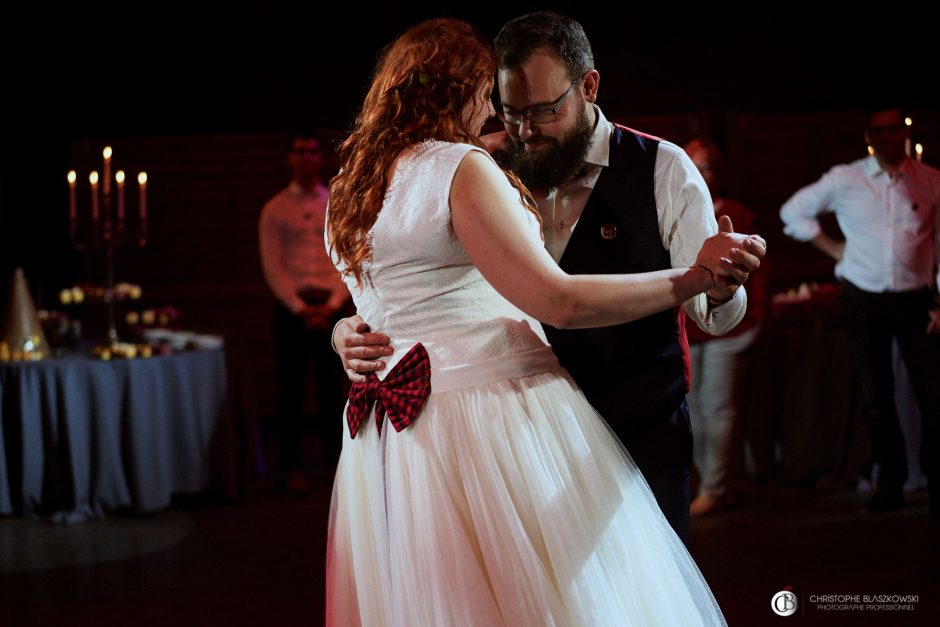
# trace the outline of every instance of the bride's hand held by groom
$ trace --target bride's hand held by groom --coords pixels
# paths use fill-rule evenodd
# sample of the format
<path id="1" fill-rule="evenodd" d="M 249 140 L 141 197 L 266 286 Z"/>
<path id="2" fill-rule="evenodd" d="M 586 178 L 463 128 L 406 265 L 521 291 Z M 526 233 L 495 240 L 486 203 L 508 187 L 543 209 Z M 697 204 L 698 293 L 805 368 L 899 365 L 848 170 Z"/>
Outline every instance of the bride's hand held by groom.
<path id="1" fill-rule="evenodd" d="M 705 240 L 696 259 L 696 266 L 701 266 L 708 270 L 713 277 L 714 283 L 706 292 L 712 302 L 724 302 L 730 300 L 752 272 L 758 269 L 767 249 L 766 241 L 760 235 L 735 233 L 731 218 L 722 215 L 718 220 L 719 232 Z"/>

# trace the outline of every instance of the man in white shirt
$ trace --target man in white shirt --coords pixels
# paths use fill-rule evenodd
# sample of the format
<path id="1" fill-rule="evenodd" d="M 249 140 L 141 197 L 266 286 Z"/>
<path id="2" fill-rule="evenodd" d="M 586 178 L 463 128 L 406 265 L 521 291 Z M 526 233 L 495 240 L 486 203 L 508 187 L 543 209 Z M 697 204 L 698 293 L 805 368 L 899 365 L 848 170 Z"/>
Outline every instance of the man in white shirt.
<path id="1" fill-rule="evenodd" d="M 302 133 L 293 137 L 286 160 L 293 176 L 289 186 L 267 202 L 260 217 L 259 236 L 261 263 L 268 284 L 277 299 L 274 323 L 278 386 L 278 432 L 280 464 L 286 475 L 286 487 L 290 492 L 303 493 L 310 490 L 301 468 L 300 459 L 301 421 L 307 365 L 311 360 L 316 374 L 320 434 L 323 441 L 324 461 L 327 472 L 338 457 L 341 445 L 342 371 L 336 367 L 329 348 L 330 328 L 343 313 L 350 296 L 324 249 L 323 238 L 328 193 L 320 177 L 324 162 L 318 139 Z"/>
<path id="2" fill-rule="evenodd" d="M 850 345 L 855 359 L 865 411 L 879 473 L 877 489 L 867 508 L 874 513 L 896 510 L 904 505 L 902 488 L 907 476 L 904 442 L 893 398 L 892 339 L 897 338 L 923 418 L 922 462 L 929 481 L 932 511 L 939 511 L 937 465 L 940 453 L 940 336 L 940 312 L 935 301 L 940 238 L 940 172 L 908 157 L 906 150 L 910 135 L 902 113 L 895 109 L 872 113 L 864 135 L 871 155 L 848 164 L 836 166 L 816 182 L 798 191 L 780 210 L 786 234 L 798 240 L 807 241 L 837 261 L 834 272 L 843 284 L 843 302 Z M 822 213 L 834 213 L 846 240 L 835 240 L 822 231 L 816 217 Z"/>
<path id="3" fill-rule="evenodd" d="M 569 274 L 641 272 L 692 265 L 704 239 L 718 231 L 707 186 L 683 150 L 674 145 L 609 123 L 595 103 L 599 81 L 589 41 L 577 21 L 553 13 L 538 12 L 507 22 L 495 40 L 501 106 L 496 108 L 507 132 L 483 138 L 496 158 L 516 172 L 533 193 L 542 214 L 546 248 Z M 747 294 L 737 286 L 721 286 L 689 301 L 683 311 L 668 311 L 625 325 L 591 330 L 545 330 L 560 361 L 630 451 L 670 524 L 683 540 L 687 537 L 692 449 L 686 394 L 690 366 L 684 328 L 686 313 L 709 333 L 724 333 L 744 317 Z M 388 340 L 380 334 L 366 333 L 360 319 L 338 327 L 335 337 L 350 376 L 384 367 L 367 359 L 384 356 L 381 348 L 363 346 Z"/>

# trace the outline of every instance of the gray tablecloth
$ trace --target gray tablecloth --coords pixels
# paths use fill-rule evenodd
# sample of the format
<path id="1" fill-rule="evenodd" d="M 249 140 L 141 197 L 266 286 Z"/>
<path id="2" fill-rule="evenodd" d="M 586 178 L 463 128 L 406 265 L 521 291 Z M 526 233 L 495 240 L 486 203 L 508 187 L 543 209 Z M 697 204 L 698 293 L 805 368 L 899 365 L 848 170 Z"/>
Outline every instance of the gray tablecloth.
<path id="1" fill-rule="evenodd" d="M 79 355 L 28 363 L 0 363 L 0 513 L 49 518 L 54 522 L 67 524 L 100 517 L 110 510 L 129 509 L 140 514 L 168 506 L 173 493 L 202 491 L 210 485 L 209 449 L 225 409 L 226 371 L 224 351 L 220 349 L 141 359 L 102 361 Z"/>

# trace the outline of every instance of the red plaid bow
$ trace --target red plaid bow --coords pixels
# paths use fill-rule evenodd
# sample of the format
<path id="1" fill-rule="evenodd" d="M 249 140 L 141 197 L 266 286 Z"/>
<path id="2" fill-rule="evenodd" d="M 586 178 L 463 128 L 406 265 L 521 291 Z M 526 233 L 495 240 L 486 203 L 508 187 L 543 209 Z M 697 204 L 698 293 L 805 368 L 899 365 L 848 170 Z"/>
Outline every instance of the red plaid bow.
<path id="1" fill-rule="evenodd" d="M 385 413 L 398 433 L 413 422 L 430 393 L 430 364 L 428 354 L 422 343 L 417 343 L 390 372 L 383 381 L 379 381 L 375 373 L 366 374 L 367 381 L 363 383 L 355 383 L 351 386 L 349 394 L 349 404 L 346 414 L 350 437 L 354 438 L 366 417 L 373 402 L 375 402 L 375 415 L 377 428 L 380 434 Z"/>

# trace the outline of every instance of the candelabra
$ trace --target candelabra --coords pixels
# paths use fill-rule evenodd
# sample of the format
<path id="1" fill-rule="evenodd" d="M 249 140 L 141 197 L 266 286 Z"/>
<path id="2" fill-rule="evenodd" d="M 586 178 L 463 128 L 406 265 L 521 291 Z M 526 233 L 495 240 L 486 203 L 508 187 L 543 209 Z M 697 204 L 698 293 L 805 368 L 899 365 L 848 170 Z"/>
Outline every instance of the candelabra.
<path id="1" fill-rule="evenodd" d="M 118 341 L 115 310 L 115 250 L 129 248 L 143 248 L 147 243 L 149 232 L 149 221 L 147 209 L 147 173 L 143 172 L 138 173 L 139 197 L 139 218 L 136 225 L 136 232 L 133 237 L 128 226 L 125 202 L 125 174 L 123 170 L 117 170 L 114 179 L 117 188 L 116 211 L 114 211 L 111 178 L 112 147 L 108 146 L 103 149 L 103 174 L 100 178 L 96 170 L 91 171 L 88 178 L 91 192 L 91 226 L 85 237 L 80 234 L 77 201 L 77 173 L 73 170 L 69 171 L 67 179 L 69 184 L 69 237 L 76 251 L 103 252 L 105 264 L 105 286 L 102 298 L 107 308 L 107 342 L 112 345 Z"/>

